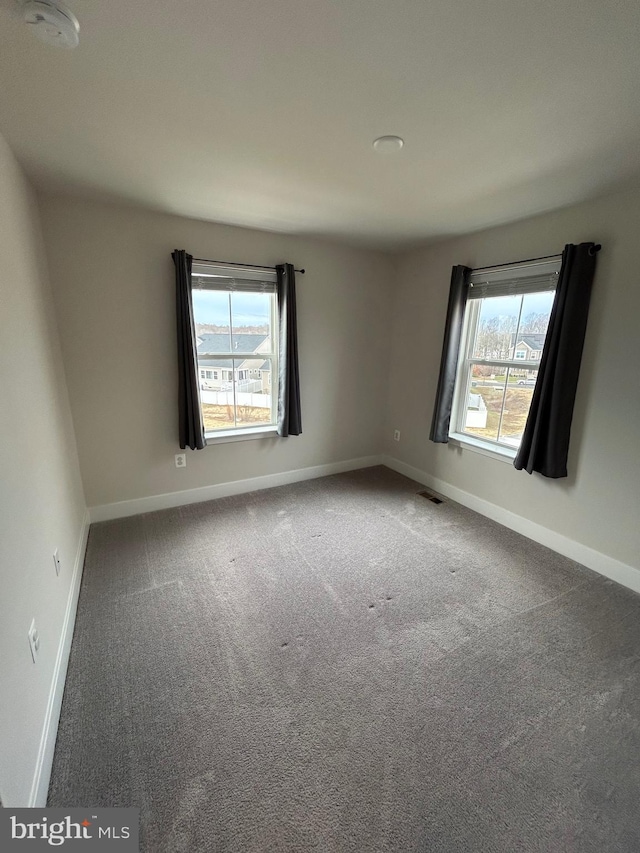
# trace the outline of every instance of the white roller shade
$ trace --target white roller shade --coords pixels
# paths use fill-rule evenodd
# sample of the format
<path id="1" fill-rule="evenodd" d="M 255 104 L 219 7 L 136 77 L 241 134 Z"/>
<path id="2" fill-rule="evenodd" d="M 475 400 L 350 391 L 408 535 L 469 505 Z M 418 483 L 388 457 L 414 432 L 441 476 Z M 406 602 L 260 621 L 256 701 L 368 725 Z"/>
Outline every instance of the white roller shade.
<path id="1" fill-rule="evenodd" d="M 561 257 L 534 265 L 519 267 L 508 267 L 472 272 L 470 280 L 468 299 L 475 299 L 525 294 L 544 291 L 555 291 L 561 264 Z"/>
<path id="2" fill-rule="evenodd" d="M 276 271 L 214 265 L 198 264 L 194 263 L 192 267 L 192 287 L 203 290 L 242 291 L 274 293 L 276 288 Z"/>

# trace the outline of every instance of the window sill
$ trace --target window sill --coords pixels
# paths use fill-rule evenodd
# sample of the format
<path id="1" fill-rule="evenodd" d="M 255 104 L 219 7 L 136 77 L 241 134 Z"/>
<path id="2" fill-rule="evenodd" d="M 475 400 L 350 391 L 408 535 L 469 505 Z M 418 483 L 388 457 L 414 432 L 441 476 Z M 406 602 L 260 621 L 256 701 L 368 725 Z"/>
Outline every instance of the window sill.
<path id="1" fill-rule="evenodd" d="M 270 426 L 232 430 L 222 430 L 205 434 L 206 445 L 226 443 L 256 439 L 277 437 L 277 428 L 273 425 Z"/>
<path id="2" fill-rule="evenodd" d="M 449 444 L 457 448 L 465 450 L 470 450 L 480 454 L 512 465 L 516 455 L 516 449 L 512 449 L 496 445 L 458 433 L 452 433 L 449 437 Z"/>

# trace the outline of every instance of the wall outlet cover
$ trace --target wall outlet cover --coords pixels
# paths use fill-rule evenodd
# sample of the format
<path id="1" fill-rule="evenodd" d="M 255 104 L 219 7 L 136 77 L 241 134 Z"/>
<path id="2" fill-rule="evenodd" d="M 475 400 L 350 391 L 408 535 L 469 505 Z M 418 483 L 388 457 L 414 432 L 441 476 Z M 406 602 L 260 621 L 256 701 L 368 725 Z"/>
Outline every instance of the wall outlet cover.
<path id="1" fill-rule="evenodd" d="M 37 658 L 40 645 L 40 640 L 38 631 L 35 625 L 35 621 L 33 618 L 28 633 L 29 644 L 33 661 L 35 664 Z"/>

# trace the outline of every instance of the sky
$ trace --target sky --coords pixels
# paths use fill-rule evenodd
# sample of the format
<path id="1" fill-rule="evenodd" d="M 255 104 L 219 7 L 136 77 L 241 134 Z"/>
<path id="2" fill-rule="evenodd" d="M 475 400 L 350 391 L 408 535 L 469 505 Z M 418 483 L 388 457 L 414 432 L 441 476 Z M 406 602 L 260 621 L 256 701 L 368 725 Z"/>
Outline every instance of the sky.
<path id="1" fill-rule="evenodd" d="M 243 293 L 232 293 L 220 291 L 208 291 L 193 289 L 193 302 L 196 322 L 217 325 L 229 325 L 231 303 L 233 327 L 249 325 L 263 325 L 269 322 L 270 308 L 268 294 Z"/>
<path id="2" fill-rule="evenodd" d="M 229 325 L 229 306 L 231 301 L 233 313 L 233 327 L 267 324 L 269 318 L 269 298 L 268 294 L 242 293 L 232 293 L 221 291 L 209 291 L 193 289 L 193 299 L 196 322 L 217 325 Z M 488 300 L 483 303 L 482 317 L 488 319 L 497 316 L 518 316 L 520 296 L 514 296 Z M 554 295 L 552 292 L 526 294 L 522 313 L 523 319 L 531 312 L 546 314 L 550 313 Z"/>
<path id="3" fill-rule="evenodd" d="M 498 316 L 512 316 L 517 319 L 520 306 L 520 296 L 507 296 L 484 300 L 482 307 L 482 318 L 489 319 Z M 525 295 L 522 313 L 523 320 L 532 312 L 544 314 L 550 314 L 555 292 L 544 292 Z"/>

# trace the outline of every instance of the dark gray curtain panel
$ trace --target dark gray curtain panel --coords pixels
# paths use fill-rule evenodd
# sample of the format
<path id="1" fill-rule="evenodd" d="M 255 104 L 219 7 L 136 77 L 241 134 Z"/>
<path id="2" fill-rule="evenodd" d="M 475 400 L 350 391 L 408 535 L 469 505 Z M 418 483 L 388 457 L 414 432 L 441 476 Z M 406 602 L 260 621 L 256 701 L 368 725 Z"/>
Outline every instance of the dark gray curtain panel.
<path id="1" fill-rule="evenodd" d="M 192 257 L 183 250 L 176 250 L 172 253 L 176 274 L 176 299 L 178 363 L 179 448 L 203 449 L 206 445 L 200 401 L 197 360 L 197 346 L 191 289 L 191 281 Z"/>
<path id="2" fill-rule="evenodd" d="M 295 274 L 293 265 L 285 264 L 276 266 L 279 321 L 279 390 L 277 420 L 277 431 L 280 436 L 299 435 L 302 431 L 298 354 L 296 297 L 295 292 Z"/>
<path id="3" fill-rule="evenodd" d="M 469 277 L 472 270 L 466 266 L 458 265 L 453 267 L 452 272 L 439 377 L 429 439 L 434 442 L 447 443 L 453 399 L 456 374 L 468 287 Z"/>
<path id="4" fill-rule="evenodd" d="M 567 461 L 572 417 L 588 316 L 590 296 L 595 269 L 598 246 L 592 243 L 582 243 L 578 245 L 569 244 L 564 248 L 557 289 L 530 409 L 521 444 L 514 461 L 515 468 L 530 473 L 535 471 L 549 478 L 567 477 Z"/>

